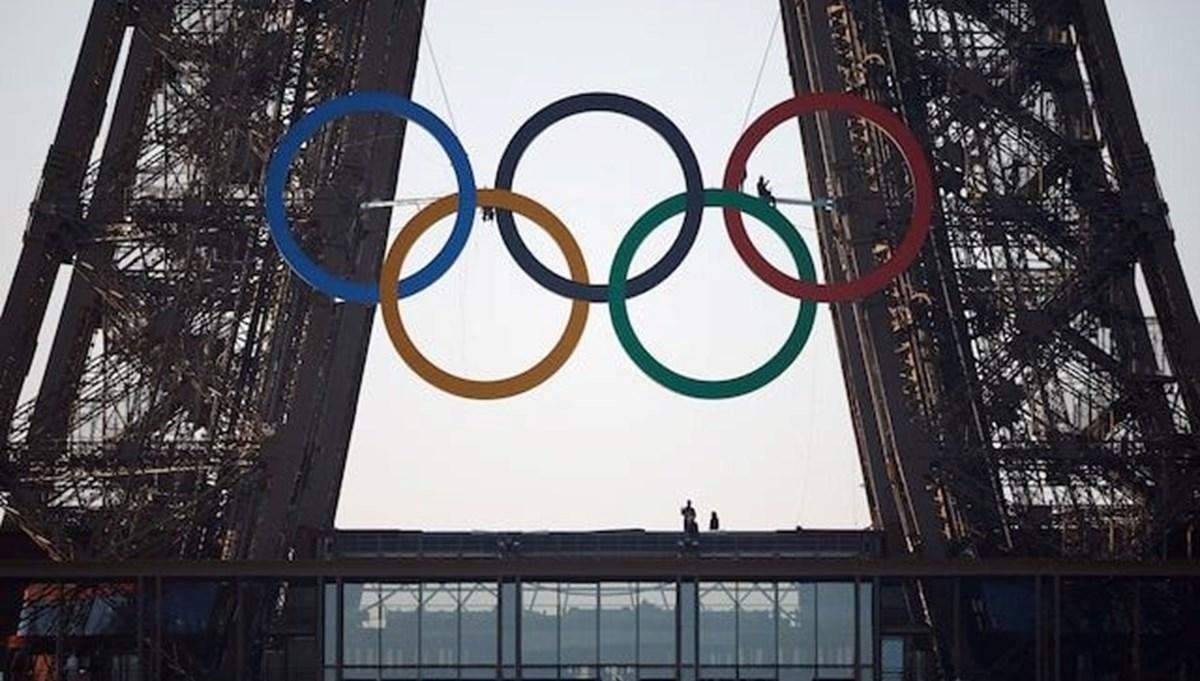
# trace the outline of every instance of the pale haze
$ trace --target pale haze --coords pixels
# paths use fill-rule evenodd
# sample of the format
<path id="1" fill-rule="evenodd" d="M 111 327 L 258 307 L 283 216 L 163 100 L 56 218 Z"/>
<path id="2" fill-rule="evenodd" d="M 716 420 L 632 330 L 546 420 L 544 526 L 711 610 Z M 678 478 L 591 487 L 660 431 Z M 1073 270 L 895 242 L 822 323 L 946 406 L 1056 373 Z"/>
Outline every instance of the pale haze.
<path id="1" fill-rule="evenodd" d="M 420 381 L 396 356 L 377 315 L 337 519 L 338 526 L 420 529 L 675 529 L 683 500 L 692 498 L 704 518 L 716 508 L 725 528 L 864 527 L 869 521 L 828 308 L 821 305 L 813 335 L 797 363 L 766 389 L 739 399 L 706 401 L 675 395 L 643 375 L 620 348 L 604 305 L 593 305 L 580 346 L 558 374 L 530 393 L 503 401 L 477 402 L 449 395 Z M 750 118 L 792 94 L 777 0 L 507 0 L 430 0 L 413 97 L 452 125 L 470 155 L 478 185 L 491 186 L 503 147 L 528 116 L 557 99 L 581 92 L 612 91 L 643 99 L 668 115 L 691 141 L 708 187 L 719 187 L 728 153 Z M 524 156 L 513 187 L 550 208 L 570 228 L 583 249 L 592 281 L 604 281 L 621 236 L 648 207 L 684 189 L 679 165 L 666 144 L 643 125 L 611 113 L 572 116 L 543 133 Z M 647 347 L 672 369 L 700 378 L 726 378 L 752 370 L 772 355 L 790 330 L 798 304 L 760 283 L 734 254 L 717 210 L 709 209 L 693 252 L 663 285 L 629 303 L 634 326 Z M 448 371 L 472 378 L 496 378 L 522 371 L 551 349 L 566 321 L 569 304 L 527 278 L 506 252 L 493 223 L 478 222 L 465 252 L 441 282 L 400 305 L 407 326 L 421 350 Z M 1190 28 L 1200 24 L 1198 4 L 1181 0 L 1109 2 L 1138 110 L 1172 214 L 1186 273 L 1200 274 L 1200 193 L 1195 188 L 1200 96 L 1192 69 L 1200 54 Z M 0 166 L 0 293 L 8 290 L 30 201 L 58 119 L 91 2 L 9 3 L 0 30 L 0 88 L 7 104 L 0 116 L 9 144 Z M 456 190 L 445 154 L 422 129 L 410 125 L 399 177 L 399 198 L 436 197 Z M 809 197 L 797 127 L 787 124 L 768 137 L 749 163 L 750 176 L 766 175 L 780 197 Z M 660 256 L 678 231 L 678 218 L 658 228 L 633 261 L 637 273 Z M 443 244 L 451 222 L 446 220 L 420 240 L 404 271 L 414 272 Z M 563 274 L 564 260 L 535 225 L 518 221 L 534 252 Z M 781 241 L 749 219 L 754 240 L 780 269 L 793 270 Z M 811 209 L 785 207 L 818 261 Z M 416 210 L 404 207 L 394 212 L 393 235 Z"/>

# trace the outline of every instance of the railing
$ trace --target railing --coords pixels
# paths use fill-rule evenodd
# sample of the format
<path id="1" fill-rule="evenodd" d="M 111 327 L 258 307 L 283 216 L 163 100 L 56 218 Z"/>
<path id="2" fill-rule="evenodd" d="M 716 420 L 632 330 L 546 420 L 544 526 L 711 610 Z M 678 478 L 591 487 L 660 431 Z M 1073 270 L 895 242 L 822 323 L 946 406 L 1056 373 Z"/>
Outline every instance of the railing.
<path id="1" fill-rule="evenodd" d="M 759 558 L 764 557 L 878 557 L 881 553 L 881 535 L 870 531 L 829 530 L 725 533 L 718 531 L 690 534 L 679 532 L 650 532 L 642 530 L 624 530 L 589 532 L 545 532 L 523 533 L 483 532 L 444 532 L 351 530 L 336 532 L 327 546 L 328 557 L 489 557 L 499 555 L 556 555 L 567 556 L 623 554 L 649 557 L 687 553 L 709 556 Z"/>

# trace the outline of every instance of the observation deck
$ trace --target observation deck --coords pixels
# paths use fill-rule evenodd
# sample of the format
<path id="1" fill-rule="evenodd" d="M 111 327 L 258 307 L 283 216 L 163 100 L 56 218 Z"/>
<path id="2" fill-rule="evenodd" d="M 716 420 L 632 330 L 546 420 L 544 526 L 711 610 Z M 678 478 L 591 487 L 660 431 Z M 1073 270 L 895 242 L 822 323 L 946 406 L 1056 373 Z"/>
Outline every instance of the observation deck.
<path id="1" fill-rule="evenodd" d="M 337 530 L 325 546 L 327 558 L 493 558 L 505 556 L 548 558 L 633 558 L 660 559 L 677 557 L 683 554 L 723 559 L 800 558 L 876 558 L 882 555 L 882 533 L 866 530 L 707 531 L 694 534 L 633 529 L 595 531 L 495 532 L 486 531 L 438 532 L 390 530 Z"/>

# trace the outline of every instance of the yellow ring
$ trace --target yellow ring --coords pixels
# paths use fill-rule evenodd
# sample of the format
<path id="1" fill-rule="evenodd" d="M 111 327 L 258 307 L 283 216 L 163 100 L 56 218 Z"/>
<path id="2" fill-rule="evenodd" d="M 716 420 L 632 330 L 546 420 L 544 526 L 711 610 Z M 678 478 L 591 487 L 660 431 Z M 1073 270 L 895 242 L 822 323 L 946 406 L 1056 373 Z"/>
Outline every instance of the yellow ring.
<path id="1" fill-rule="evenodd" d="M 399 311 L 397 287 L 403 262 L 417 239 L 441 219 L 457 211 L 458 194 L 441 198 L 420 211 L 402 228 L 389 250 L 380 274 L 379 297 L 386 330 L 399 356 L 413 371 L 430 384 L 452 394 L 471 399 L 498 399 L 513 396 L 532 389 L 551 377 L 566 362 L 577 346 L 587 321 L 589 303 L 583 300 L 574 300 L 565 331 L 550 353 L 530 369 L 511 377 L 489 381 L 465 379 L 449 373 L 434 365 L 416 348 L 404 327 Z M 477 205 L 512 211 L 527 217 L 549 234 L 564 254 L 573 280 L 585 283 L 589 281 L 586 264 L 580 247 L 564 224 L 546 208 L 532 199 L 510 191 L 481 188 L 478 192 Z"/>

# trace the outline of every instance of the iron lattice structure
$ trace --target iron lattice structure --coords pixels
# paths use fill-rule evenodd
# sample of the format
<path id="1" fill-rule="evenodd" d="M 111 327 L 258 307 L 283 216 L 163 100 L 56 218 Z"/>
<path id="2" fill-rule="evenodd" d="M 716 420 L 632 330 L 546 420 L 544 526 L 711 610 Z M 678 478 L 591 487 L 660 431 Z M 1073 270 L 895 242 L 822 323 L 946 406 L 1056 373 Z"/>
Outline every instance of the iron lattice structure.
<path id="1" fill-rule="evenodd" d="M 370 307 L 328 302 L 290 274 L 276 253 L 263 218 L 261 188 L 266 162 L 286 126 L 313 105 L 351 90 L 411 91 L 424 4 L 422 0 L 259 0 L 95 1 L 58 131 L 31 212 L 18 267 L 0 321 L 0 442 L 0 496 L 9 517 L 56 559 L 201 558 L 282 558 L 313 553 L 316 537 L 331 528 L 372 319 Z M 292 167 L 288 196 L 296 229 L 308 248 L 336 272 L 376 272 L 385 244 L 387 212 L 357 213 L 359 200 L 392 196 L 404 129 L 403 120 L 381 116 L 354 116 L 328 125 L 306 146 Z M 62 264 L 70 264 L 70 280 L 37 397 L 18 405 L 57 274 Z M 115 105 L 105 121 L 105 98 L 115 80 Z M 123 72 L 115 74 L 124 45 Z"/>
<path id="2" fill-rule="evenodd" d="M 1197 317 L 1174 247 L 1171 226 L 1137 119 L 1103 0 L 782 0 L 790 61 L 796 92 L 847 91 L 882 104 L 901 115 L 915 131 L 931 160 L 939 199 L 932 234 L 914 266 L 890 288 L 860 303 L 834 305 L 833 314 L 873 521 L 888 532 L 888 552 L 934 558 L 1026 556 L 1146 560 L 1200 556 L 1200 350 Z M 854 277 L 887 258 L 909 222 L 912 184 L 898 150 L 868 122 L 821 114 L 800 122 L 813 194 L 838 197 L 838 212 L 817 215 L 825 270 L 834 280 Z M 926 584 L 913 592 L 914 612 L 936 632 L 955 617 L 970 617 L 956 597 Z M 1006 678 L 1004 661 L 942 651 L 943 666 L 973 678 Z M 1107 602 L 1114 621 L 1130 603 Z M 1164 598 L 1163 619 L 1181 618 Z"/>
<path id="3" fill-rule="evenodd" d="M 313 104 L 354 89 L 410 92 L 423 10 L 423 0 L 96 0 L 59 127 L 34 201 L 19 264 L 0 320 L 0 495 L 7 517 L 56 559 L 287 558 L 316 554 L 314 540 L 332 526 L 372 318 L 371 308 L 328 301 L 291 276 L 276 255 L 262 218 L 261 187 L 266 160 L 284 128 Z M 1011 556 L 1195 559 L 1200 506 L 1200 346 L 1189 342 L 1200 330 L 1102 0 L 781 0 L 796 91 L 845 90 L 878 102 L 903 115 L 927 148 L 939 189 L 937 217 L 929 243 L 914 266 L 889 289 L 860 303 L 835 305 L 833 313 L 873 519 L 887 534 L 888 552 L 938 559 Z M 405 125 L 397 119 L 361 115 L 328 126 L 305 147 L 293 167 L 288 197 L 297 233 L 328 269 L 361 278 L 377 271 L 385 244 L 387 212 L 359 213 L 361 201 L 392 196 Z M 801 121 L 811 184 L 837 200 L 837 210 L 817 215 L 825 270 L 834 280 L 854 277 L 887 257 L 908 221 L 911 182 L 894 147 L 863 121 L 821 115 Z M 1191 668 L 1175 661 L 1198 626 L 1173 603 L 1195 602 L 1195 592 L 1170 583 L 1135 589 L 1140 606 L 1100 592 L 1071 593 L 1114 632 L 1109 647 L 1134 639 L 1132 661 L 1108 664 L 1150 678 L 1185 678 Z M 920 581 L 906 595 L 914 620 L 926 625 L 941 674 L 983 679 L 1073 677 L 1034 651 L 976 627 L 973 650 L 949 649 L 947 632 L 988 599 Z M 279 632 L 316 608 L 278 587 L 247 594 L 223 589 L 208 610 L 216 653 L 183 646 L 154 652 L 156 676 L 227 678 L 241 660 L 220 644 L 231 630 Z M 30 376 L 37 342 L 61 264 L 72 268 L 44 373 Z M 1154 652 L 1114 624 L 1130 607 L 1153 613 Z M 11 613 L 21 594 L 0 594 L 0 614 Z M 116 82 L 116 99 L 108 117 L 105 97 Z M 18 403 L 31 378 L 37 396 Z M 1063 655 L 1079 655 L 1070 639 Z"/>
<path id="4" fill-rule="evenodd" d="M 316 555 L 319 538 L 331 531 L 372 319 L 370 307 L 333 303 L 296 280 L 277 255 L 263 218 L 261 188 L 266 164 L 283 130 L 311 106 L 354 89 L 411 92 L 424 0 L 179 0 L 175 1 L 95 0 L 61 120 L 33 203 L 18 267 L 0 320 L 0 494 L 6 524 L 14 522 L 46 555 L 57 560 L 204 559 L 284 559 Z M 393 117 L 355 116 L 323 127 L 293 163 L 287 194 L 295 229 L 307 248 L 335 272 L 376 272 L 385 246 L 387 211 L 358 215 L 361 200 L 393 195 L 405 125 Z M 147 667 L 153 678 L 241 678 L 244 667 L 280 679 L 282 650 L 313 651 L 289 642 L 289 632 L 314 609 L 308 592 L 225 586 L 191 607 L 206 624 L 203 637 L 189 642 L 156 639 Z M 14 583 L 0 590 L 0 618 L 7 636 L 52 621 L 60 639 L 81 647 L 96 601 L 129 623 L 131 583 L 46 587 Z M 71 270 L 44 373 L 31 377 L 31 363 L 61 264 Z M 50 654 L 55 670 L 67 663 L 64 643 Z M 17 403 L 26 381 L 37 388 L 35 398 Z M 232 644 L 245 631 L 255 632 L 251 645 Z M 116 98 L 106 117 L 110 87 Z M 32 643 L 26 656 L 44 654 Z"/>

